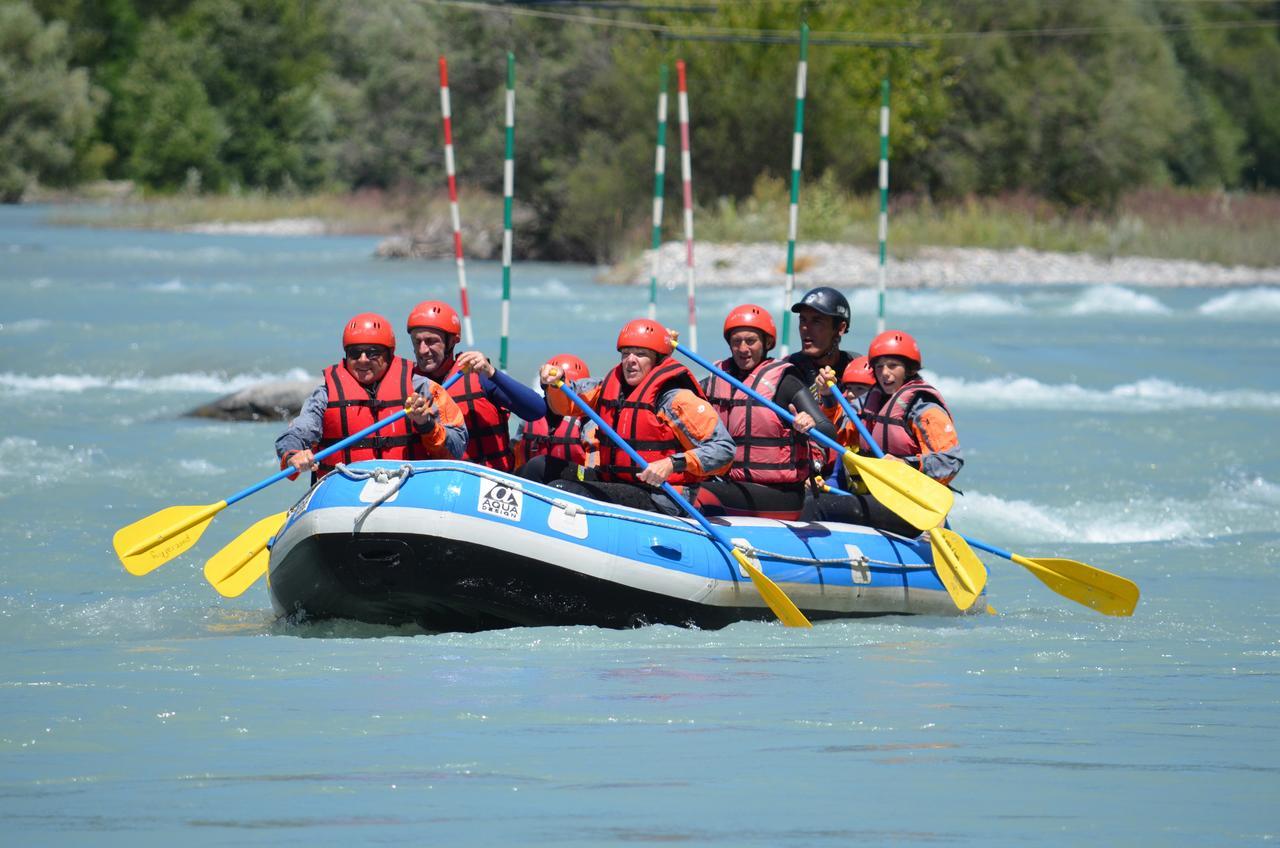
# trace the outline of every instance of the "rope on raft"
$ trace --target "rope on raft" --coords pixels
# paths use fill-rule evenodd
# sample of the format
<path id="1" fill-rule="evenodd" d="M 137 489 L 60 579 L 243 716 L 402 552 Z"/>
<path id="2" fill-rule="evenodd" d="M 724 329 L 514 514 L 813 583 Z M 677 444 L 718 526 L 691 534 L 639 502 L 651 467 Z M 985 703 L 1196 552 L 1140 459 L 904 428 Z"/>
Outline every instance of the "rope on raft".
<path id="1" fill-rule="evenodd" d="M 625 514 L 587 507 L 525 488 L 516 481 L 488 473 L 480 466 L 464 468 L 457 466 L 422 468 L 405 462 L 396 469 L 380 468 L 369 471 L 349 469 L 343 462 L 336 466 L 336 472 L 353 481 L 373 479 L 380 484 L 394 483 L 358 516 L 353 526 L 353 533 L 359 533 L 366 518 L 376 509 L 392 497 L 412 476 L 436 472 L 453 471 L 465 473 L 521 491 L 526 496 L 539 500 L 563 511 L 570 517 L 579 514 L 608 518 L 684 532 L 710 539 L 711 535 L 694 523 L 674 517 L 665 522 L 634 514 Z M 744 550 L 751 557 L 812 566 L 836 566 L 877 565 L 909 570 L 927 570 L 933 567 L 928 563 L 915 564 L 872 559 L 864 554 L 859 558 L 826 558 L 804 557 L 770 551 L 750 546 Z"/>

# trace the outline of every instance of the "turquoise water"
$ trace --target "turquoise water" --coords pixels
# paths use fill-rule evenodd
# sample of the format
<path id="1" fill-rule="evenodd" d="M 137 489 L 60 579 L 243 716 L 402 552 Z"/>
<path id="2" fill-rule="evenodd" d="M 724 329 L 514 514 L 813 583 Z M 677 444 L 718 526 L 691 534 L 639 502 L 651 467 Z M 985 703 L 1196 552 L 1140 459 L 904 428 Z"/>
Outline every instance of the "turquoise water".
<path id="1" fill-rule="evenodd" d="M 956 417 L 969 458 L 953 518 L 959 530 L 1029 556 L 1068 556 L 1133 578 L 1145 593 L 1134 618 L 1102 618 L 1052 593 L 1017 565 L 989 557 L 991 617 L 826 623 L 807 633 L 754 623 L 709 633 L 661 627 L 622 632 L 567 628 L 440 636 L 339 624 L 296 627 L 273 622 L 264 586 L 223 600 L 201 578 L 202 561 L 258 518 L 286 507 L 303 489 L 284 482 L 220 513 L 194 550 L 141 579 L 124 573 L 110 547 L 114 530 L 166 505 L 213 503 L 274 472 L 275 425 L 183 420 L 183 410 L 264 377 L 313 375 L 336 358 L 343 319 L 369 308 L 399 320 L 423 297 L 457 298 L 453 263 L 388 264 L 370 259 L 374 239 L 233 237 L 47 227 L 40 207 L 0 208 L 0 552 L 0 829 L 9 844 L 316 844 L 581 845 L 1113 844 L 1212 845 L 1273 841 L 1280 833 L 1280 696 L 1276 566 L 1280 563 L 1280 379 L 1280 289 L 997 288 L 889 294 L 890 322 L 915 332 Z M 527 381 L 547 356 L 569 349 L 603 370 L 620 322 L 644 313 L 647 289 L 594 286 L 591 267 L 517 266 L 512 373 Z M 478 262 L 469 266 L 479 347 L 496 355 L 500 269 Z M 775 290 L 700 291 L 702 350 L 711 352 L 726 308 L 745 299 L 775 304 Z M 868 340 L 875 298 L 858 291 L 854 344 Z M 662 293 L 662 319 L 684 322 L 683 290 Z"/>

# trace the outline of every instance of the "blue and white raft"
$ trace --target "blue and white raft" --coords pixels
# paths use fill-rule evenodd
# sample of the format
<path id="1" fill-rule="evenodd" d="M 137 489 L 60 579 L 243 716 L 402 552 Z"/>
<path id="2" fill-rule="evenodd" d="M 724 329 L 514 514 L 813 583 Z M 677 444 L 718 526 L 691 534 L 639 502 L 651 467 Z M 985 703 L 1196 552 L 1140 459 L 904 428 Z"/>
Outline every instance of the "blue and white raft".
<path id="1" fill-rule="evenodd" d="M 741 620 L 772 620 L 774 616 L 738 564 L 693 521 L 603 503 L 470 463 L 447 461 L 405 463 L 370 461 L 346 466 L 322 479 L 293 509 L 271 548 L 268 583 L 277 614 L 310 620 L 339 618 L 379 624 L 413 623 L 431 631 L 473 631 L 514 626 L 585 625 L 620 628 L 659 623 L 715 629 Z M 756 564 L 814 621 L 891 614 L 959 615 L 933 568 L 929 543 L 854 525 L 733 517 L 713 520 L 732 540 L 749 548 Z"/>

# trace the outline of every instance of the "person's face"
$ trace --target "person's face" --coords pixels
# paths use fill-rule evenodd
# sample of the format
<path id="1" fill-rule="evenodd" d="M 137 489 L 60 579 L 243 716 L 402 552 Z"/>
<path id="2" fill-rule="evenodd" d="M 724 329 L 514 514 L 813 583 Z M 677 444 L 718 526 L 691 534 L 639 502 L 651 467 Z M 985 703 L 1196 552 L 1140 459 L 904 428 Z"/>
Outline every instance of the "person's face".
<path id="1" fill-rule="evenodd" d="M 851 403 L 865 396 L 871 387 L 860 383 L 849 383 L 844 385 L 844 395 Z"/>
<path id="2" fill-rule="evenodd" d="M 424 374 L 431 375 L 435 373 L 444 365 L 452 350 L 454 339 L 453 335 L 430 328 L 414 328 L 410 333 L 418 371 Z"/>
<path id="3" fill-rule="evenodd" d="M 635 387 L 652 369 L 657 361 L 657 353 L 646 348 L 634 347 L 625 347 L 620 350 L 622 375 L 628 386 Z"/>
<path id="4" fill-rule="evenodd" d="M 901 387 L 906 382 L 908 369 L 906 360 L 895 356 L 880 356 L 872 364 L 872 368 L 881 389 L 887 393 L 891 393 Z"/>
<path id="5" fill-rule="evenodd" d="M 836 329 L 844 326 L 842 320 L 838 325 L 836 319 L 808 307 L 802 307 L 798 313 L 799 319 L 799 331 L 802 352 L 811 357 L 818 358 L 827 354 L 838 345 L 840 334 Z"/>
<path id="6" fill-rule="evenodd" d="M 353 345 L 345 349 L 345 360 L 347 369 L 361 385 L 367 387 L 377 384 L 389 368 L 390 352 L 386 347 L 378 345 Z"/>
<path id="7" fill-rule="evenodd" d="M 764 360 L 766 352 L 763 334 L 757 330 L 744 328 L 734 330 L 730 333 L 728 341 L 732 357 L 736 366 L 744 372 L 750 372 Z"/>

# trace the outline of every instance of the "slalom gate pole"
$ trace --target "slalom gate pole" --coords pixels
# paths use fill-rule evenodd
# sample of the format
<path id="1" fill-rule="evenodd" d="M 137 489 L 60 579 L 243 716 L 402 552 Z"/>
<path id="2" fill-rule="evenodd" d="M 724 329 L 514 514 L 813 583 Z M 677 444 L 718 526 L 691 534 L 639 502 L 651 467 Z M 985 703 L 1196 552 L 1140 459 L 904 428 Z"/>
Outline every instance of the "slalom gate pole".
<path id="1" fill-rule="evenodd" d="M 446 58 L 442 55 L 439 60 L 440 90 L 445 149 L 445 162 L 453 232 L 455 259 L 458 274 L 463 321 L 464 343 L 469 346 L 474 344 L 466 281 L 465 262 L 463 252 L 452 133 L 452 123 Z"/>
<path id="2" fill-rule="evenodd" d="M 890 110 L 890 81 L 886 76 L 881 83 L 880 134 L 879 186 L 880 204 L 878 230 L 879 240 L 877 333 L 883 332 L 885 328 L 887 237 L 888 227 L 888 158 L 889 154 L 888 141 Z"/>
<path id="3" fill-rule="evenodd" d="M 679 115 L 681 142 L 681 160 L 683 191 L 688 307 L 689 345 L 692 350 L 697 351 L 697 335 L 694 242 L 689 117 L 686 76 L 686 66 L 683 60 L 677 61 Z"/>
<path id="4" fill-rule="evenodd" d="M 514 132 L 515 108 L 515 59 L 513 53 L 508 52 L 506 58 L 505 125 L 505 143 L 503 177 L 504 200 L 503 205 L 502 290 L 499 368 L 505 371 L 507 367 L 510 313 L 512 254 L 513 250 Z"/>
<path id="5" fill-rule="evenodd" d="M 651 271 L 649 308 L 648 317 L 656 321 L 658 276 L 660 262 L 659 253 L 661 246 L 661 233 L 664 202 L 668 95 L 668 67 L 664 62 L 660 68 L 660 86 L 657 111 L 658 126 L 655 153 L 655 173 L 654 180 Z"/>
<path id="6" fill-rule="evenodd" d="M 785 283 L 782 303 L 780 357 L 784 358 L 789 354 L 790 318 L 789 311 L 792 301 L 795 277 L 795 257 L 798 223 L 798 205 L 801 176 L 804 114 L 807 80 L 807 64 L 809 29 L 807 23 L 802 23 L 800 30 L 800 55 L 797 67 L 796 84 L 796 97 L 791 167 L 791 177 Z"/>

